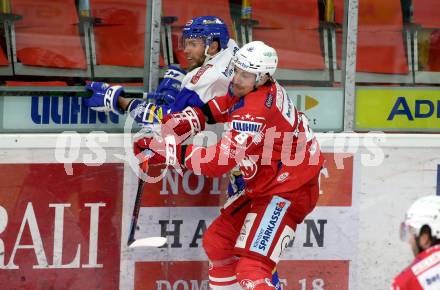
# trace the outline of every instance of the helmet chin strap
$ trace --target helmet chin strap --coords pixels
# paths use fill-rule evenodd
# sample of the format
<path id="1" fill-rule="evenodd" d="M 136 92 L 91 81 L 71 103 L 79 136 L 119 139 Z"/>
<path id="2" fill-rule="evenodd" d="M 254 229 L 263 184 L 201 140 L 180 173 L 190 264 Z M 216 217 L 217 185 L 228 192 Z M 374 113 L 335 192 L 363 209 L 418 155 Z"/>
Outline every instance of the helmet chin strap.
<path id="1" fill-rule="evenodd" d="M 209 51 L 210 44 L 206 43 L 205 44 L 205 52 L 204 50 L 205 59 L 203 63 L 204 66 L 209 60 L 210 60 L 215 57 L 218 53 L 219 53 L 224 49 L 220 49 L 216 54 L 212 55 L 208 54 L 208 49 Z"/>
<path id="2" fill-rule="evenodd" d="M 258 86 L 259 88 L 259 83 L 261 79 L 260 73 L 258 73 L 257 75 L 256 73 L 254 88 L 253 86 L 253 91 L 257 90 Z"/>
<path id="3" fill-rule="evenodd" d="M 254 88 L 255 89 L 260 86 L 267 82 L 270 78 L 268 78 L 264 80 L 265 75 L 261 73 L 259 73 L 256 75 L 256 79 L 255 83 Z"/>
<path id="4" fill-rule="evenodd" d="M 204 65 L 215 56 L 212 56 L 208 54 L 209 46 L 210 45 L 206 45 L 204 55 L 205 55 L 205 59 L 203 65 Z"/>
<path id="5" fill-rule="evenodd" d="M 256 74 L 256 81 L 255 79 L 256 84 L 256 86 L 257 84 L 258 86 L 261 81 L 263 76 L 260 72 Z"/>

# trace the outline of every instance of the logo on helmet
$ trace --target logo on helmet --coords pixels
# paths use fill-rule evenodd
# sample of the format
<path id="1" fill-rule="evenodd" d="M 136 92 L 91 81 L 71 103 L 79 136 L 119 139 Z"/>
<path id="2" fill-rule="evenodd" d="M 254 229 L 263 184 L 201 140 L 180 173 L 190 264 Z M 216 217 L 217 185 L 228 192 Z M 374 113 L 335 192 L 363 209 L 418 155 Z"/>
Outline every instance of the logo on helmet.
<path id="1" fill-rule="evenodd" d="M 246 69 L 245 70 L 251 67 L 250 66 L 249 64 L 242 61 L 237 57 L 234 60 L 234 64 L 238 66 L 242 69 Z"/>
<path id="2" fill-rule="evenodd" d="M 252 46 L 251 46 L 247 48 L 247 51 L 252 52 L 256 49 Z"/>
<path id="3" fill-rule="evenodd" d="M 277 56 L 276 55 L 276 53 L 275 52 L 267 51 L 268 52 L 264 52 L 263 55 L 269 57 Z"/>
<path id="4" fill-rule="evenodd" d="M 203 20 L 202 24 L 206 25 L 206 24 L 210 25 L 208 24 L 223 24 L 223 23 L 220 19 L 216 18 L 214 19 L 207 19 Z"/>

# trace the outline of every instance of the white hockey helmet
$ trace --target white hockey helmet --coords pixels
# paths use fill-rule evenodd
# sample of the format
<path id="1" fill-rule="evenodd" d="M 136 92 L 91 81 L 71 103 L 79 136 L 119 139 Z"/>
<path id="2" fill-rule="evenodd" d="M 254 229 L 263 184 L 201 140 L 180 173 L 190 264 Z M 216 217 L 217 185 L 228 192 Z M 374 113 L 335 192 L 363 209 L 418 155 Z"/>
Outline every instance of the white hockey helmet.
<path id="1" fill-rule="evenodd" d="M 235 56 L 232 61 L 232 64 L 243 70 L 251 73 L 256 74 L 256 84 L 260 81 L 262 76 L 266 75 L 273 76 L 276 70 L 278 62 L 278 58 L 275 49 L 267 45 L 261 41 L 254 41 L 246 44 L 240 49 L 237 52 Z"/>
<path id="2" fill-rule="evenodd" d="M 440 196 L 431 195 L 420 198 L 413 203 L 410 207 L 406 213 L 404 222 L 402 222 L 401 227 L 400 234 L 402 240 L 407 241 L 411 233 L 418 237 L 423 226 L 428 226 L 431 230 L 431 234 L 433 238 L 440 239 Z"/>

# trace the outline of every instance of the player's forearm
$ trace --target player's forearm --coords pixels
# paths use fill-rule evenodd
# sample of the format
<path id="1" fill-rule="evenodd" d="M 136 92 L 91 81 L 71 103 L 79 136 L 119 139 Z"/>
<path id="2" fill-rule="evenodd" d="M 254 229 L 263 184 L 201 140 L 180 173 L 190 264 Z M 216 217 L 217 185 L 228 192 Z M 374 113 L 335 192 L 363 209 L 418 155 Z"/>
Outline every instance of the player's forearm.
<path id="1" fill-rule="evenodd" d="M 185 166 L 190 169 L 195 173 L 199 175 L 203 175 L 211 177 L 218 177 L 232 170 L 237 164 L 235 159 L 230 156 L 225 155 L 225 153 L 221 147 L 220 142 L 219 144 L 207 147 L 203 147 L 199 146 L 191 145 L 186 146 L 182 154 L 183 154 L 184 158 L 183 158 Z"/>
<path id="2" fill-rule="evenodd" d="M 123 110 L 126 112 L 130 103 L 133 99 L 131 98 L 125 98 L 120 96 L 119 98 L 118 96 L 118 106 Z"/>

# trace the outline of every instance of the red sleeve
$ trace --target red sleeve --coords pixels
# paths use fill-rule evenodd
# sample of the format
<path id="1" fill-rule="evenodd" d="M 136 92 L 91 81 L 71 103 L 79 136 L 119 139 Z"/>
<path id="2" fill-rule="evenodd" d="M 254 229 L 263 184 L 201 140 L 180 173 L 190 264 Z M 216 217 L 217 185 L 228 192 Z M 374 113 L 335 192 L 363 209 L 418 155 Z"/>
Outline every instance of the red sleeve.
<path id="1" fill-rule="evenodd" d="M 231 141 L 232 139 L 227 135 L 232 136 L 229 131 L 217 144 L 207 147 L 197 146 L 192 144 L 187 146 L 184 165 L 199 175 L 203 175 L 213 177 L 220 176 L 229 171 L 238 163 L 230 153 Z"/>
<path id="2" fill-rule="evenodd" d="M 408 267 L 404 270 L 397 276 L 394 278 L 392 283 L 391 290 L 399 290 L 418 289 L 422 289 L 417 281 L 417 279 L 412 273 L 411 268 L 410 270 L 411 264 L 410 267 Z"/>
<path id="3" fill-rule="evenodd" d="M 216 97 L 208 102 L 208 105 L 212 115 L 216 123 L 222 123 L 227 122 L 229 115 L 229 110 L 233 104 L 236 99 L 233 97 L 229 95 L 224 95 L 226 96 L 220 96 Z"/>

